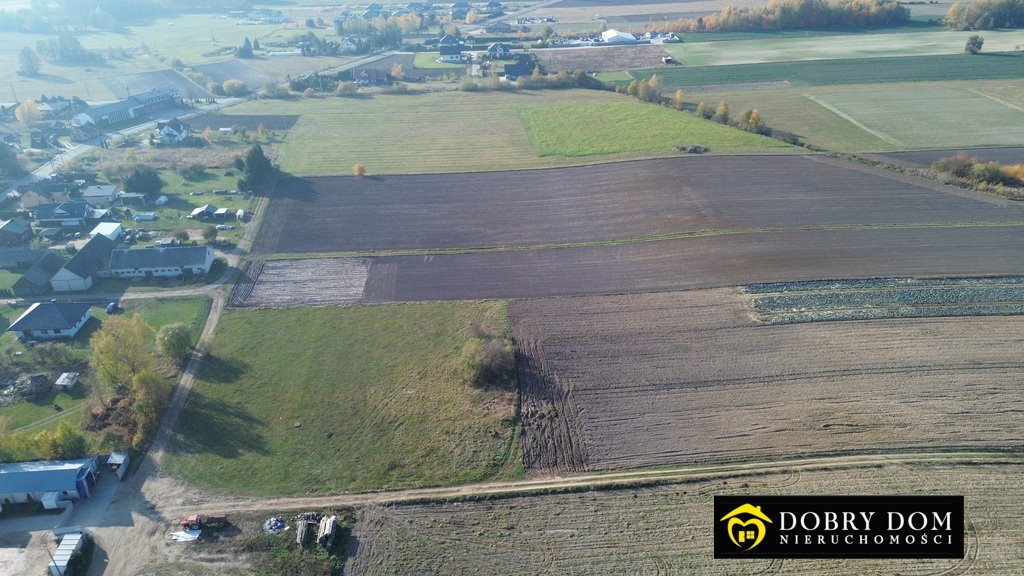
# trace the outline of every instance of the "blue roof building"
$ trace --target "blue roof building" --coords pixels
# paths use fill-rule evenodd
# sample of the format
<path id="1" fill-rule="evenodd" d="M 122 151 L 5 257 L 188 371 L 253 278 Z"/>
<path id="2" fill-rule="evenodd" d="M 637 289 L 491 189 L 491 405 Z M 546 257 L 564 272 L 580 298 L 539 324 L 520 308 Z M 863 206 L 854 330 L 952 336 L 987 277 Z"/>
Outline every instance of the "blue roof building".
<path id="1" fill-rule="evenodd" d="M 99 464 L 97 456 L 82 459 L 62 461 L 40 461 L 4 464 L 0 465 L 0 504 L 21 503 L 33 501 L 43 501 L 45 495 L 49 493 L 58 494 L 56 500 L 66 500 L 86 498 L 91 495 L 96 483 L 96 474 Z"/>

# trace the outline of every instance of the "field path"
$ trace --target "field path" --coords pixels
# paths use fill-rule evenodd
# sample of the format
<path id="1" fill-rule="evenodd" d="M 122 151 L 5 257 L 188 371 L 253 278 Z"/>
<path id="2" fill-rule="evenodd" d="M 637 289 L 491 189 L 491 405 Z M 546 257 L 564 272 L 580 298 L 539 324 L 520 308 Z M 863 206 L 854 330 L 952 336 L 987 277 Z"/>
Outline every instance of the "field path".
<path id="1" fill-rule="evenodd" d="M 178 517 L 204 510 L 212 513 L 275 512 L 333 507 L 433 501 L 494 495 L 526 494 L 578 489 L 597 489 L 636 484 L 681 482 L 692 479 L 830 469 L 858 468 L 894 464 L 1019 464 L 1024 462 L 1024 454 L 1014 452 L 950 451 L 946 452 L 922 452 L 811 457 L 787 460 L 688 466 L 654 470 L 644 470 L 586 474 L 562 477 L 558 476 L 516 481 L 494 482 L 443 487 L 313 497 L 267 498 L 262 497 L 236 498 L 220 496 L 204 498 L 196 497 L 186 505 L 179 503 L 156 503 L 155 508 L 167 517 Z"/>

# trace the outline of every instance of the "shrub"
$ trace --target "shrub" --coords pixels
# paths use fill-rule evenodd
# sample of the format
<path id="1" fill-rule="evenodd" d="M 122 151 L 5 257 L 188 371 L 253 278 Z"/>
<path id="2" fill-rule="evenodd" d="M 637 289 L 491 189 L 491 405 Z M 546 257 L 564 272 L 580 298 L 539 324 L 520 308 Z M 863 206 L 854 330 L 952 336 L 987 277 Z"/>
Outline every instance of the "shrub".
<path id="1" fill-rule="evenodd" d="M 366 166 L 360 163 L 358 163 L 353 166 L 352 171 L 354 176 L 360 177 L 365 176 L 366 172 Z"/>
<path id="2" fill-rule="evenodd" d="M 206 175 L 206 166 L 198 163 L 192 163 L 181 167 L 177 169 L 178 174 L 187 180 L 192 181 L 198 180 L 202 178 Z"/>
<path id="3" fill-rule="evenodd" d="M 249 89 L 243 81 L 235 79 L 228 79 L 222 85 L 223 94 L 234 97 L 242 96 L 248 93 Z"/>
<path id="4" fill-rule="evenodd" d="M 954 156 L 938 160 L 932 163 L 931 168 L 934 172 L 950 174 L 959 178 L 968 178 L 972 176 L 973 172 L 973 166 L 977 159 L 968 158 L 964 153 L 960 153 Z"/>

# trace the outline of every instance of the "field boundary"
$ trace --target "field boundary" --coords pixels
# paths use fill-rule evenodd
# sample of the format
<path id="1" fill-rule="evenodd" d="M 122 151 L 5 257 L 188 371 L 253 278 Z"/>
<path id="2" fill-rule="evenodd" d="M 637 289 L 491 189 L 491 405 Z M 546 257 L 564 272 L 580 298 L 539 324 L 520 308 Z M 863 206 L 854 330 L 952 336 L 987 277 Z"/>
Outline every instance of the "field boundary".
<path id="1" fill-rule="evenodd" d="M 832 105 L 810 94 L 803 94 L 806 98 L 841 117 L 855 126 L 884 141 L 900 148 L 905 148 L 906 145 L 894 138 L 883 133 L 870 128 L 858 121 L 854 118 Z"/>
<path id="2" fill-rule="evenodd" d="M 1015 105 L 997 97 L 987 94 L 975 89 L 971 88 L 967 88 L 967 91 L 1005 106 L 1018 111 L 1024 112 L 1024 107 L 1022 107 Z"/>

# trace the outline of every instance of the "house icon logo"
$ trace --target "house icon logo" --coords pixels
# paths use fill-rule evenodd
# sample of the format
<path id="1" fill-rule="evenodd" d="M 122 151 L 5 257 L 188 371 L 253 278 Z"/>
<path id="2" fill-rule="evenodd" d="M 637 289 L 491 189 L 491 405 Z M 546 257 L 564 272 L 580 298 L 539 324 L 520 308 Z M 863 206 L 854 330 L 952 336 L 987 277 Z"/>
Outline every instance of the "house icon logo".
<path id="1" fill-rule="evenodd" d="M 771 519 L 761 511 L 761 507 L 747 503 L 737 507 L 718 520 L 722 522 L 728 521 L 726 529 L 730 539 L 735 545 L 745 551 L 749 551 L 759 545 L 765 537 L 767 530 L 765 522 L 772 523 Z"/>

